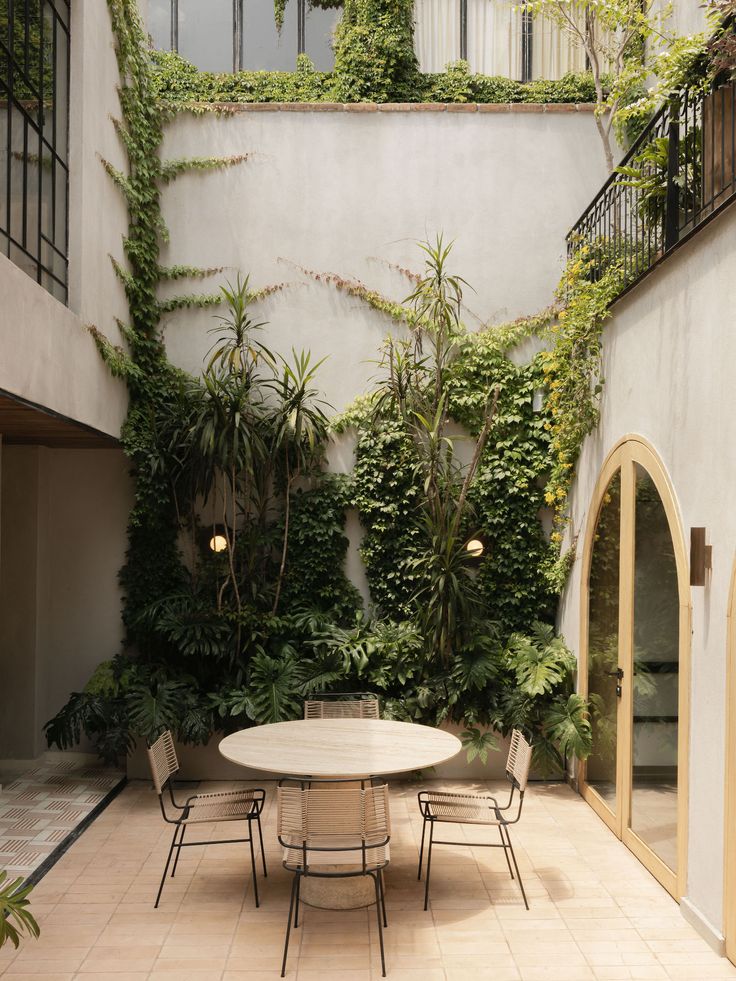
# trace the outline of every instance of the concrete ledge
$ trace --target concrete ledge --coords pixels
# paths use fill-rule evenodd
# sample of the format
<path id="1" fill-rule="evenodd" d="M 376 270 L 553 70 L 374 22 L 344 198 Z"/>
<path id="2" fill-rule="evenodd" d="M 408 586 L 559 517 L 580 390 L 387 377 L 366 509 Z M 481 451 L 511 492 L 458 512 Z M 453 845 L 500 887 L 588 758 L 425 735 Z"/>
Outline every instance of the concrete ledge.
<path id="1" fill-rule="evenodd" d="M 438 112 L 461 113 L 475 112 L 504 113 L 594 113 L 595 104 L 579 103 L 388 103 L 384 104 L 368 103 L 345 104 L 324 102 L 306 103 L 292 103 L 270 102 L 262 103 L 218 102 L 216 103 L 198 103 L 197 108 L 208 108 L 229 113 L 250 112 L 346 112 L 353 113 L 394 112 Z"/>
<path id="2" fill-rule="evenodd" d="M 687 897 L 682 897 L 680 903 L 680 909 L 683 917 L 711 947 L 720 956 L 725 957 L 725 938 L 717 928 L 710 923 L 707 919 L 691 902 Z"/>

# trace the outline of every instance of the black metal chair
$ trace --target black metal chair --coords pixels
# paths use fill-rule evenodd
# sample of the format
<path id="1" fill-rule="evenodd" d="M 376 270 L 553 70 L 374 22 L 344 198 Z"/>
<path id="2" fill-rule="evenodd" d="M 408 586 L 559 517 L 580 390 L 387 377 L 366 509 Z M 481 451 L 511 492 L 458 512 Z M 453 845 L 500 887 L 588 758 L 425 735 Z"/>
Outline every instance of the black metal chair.
<path id="1" fill-rule="evenodd" d="M 498 827 L 501 843 L 473 842 L 471 847 L 502 847 L 511 877 L 515 879 L 511 861 L 516 872 L 516 876 L 527 911 L 529 906 L 509 834 L 509 826 L 519 822 L 532 758 L 532 748 L 519 730 L 513 730 L 506 766 L 506 777 L 511 785 L 509 798 L 504 807 L 499 806 L 496 798 L 489 795 L 465 794 L 450 792 L 421 791 L 418 795 L 419 806 L 423 817 L 422 835 L 417 879 L 421 880 L 426 828 L 430 825 L 429 843 L 426 870 L 424 910 L 428 910 L 432 851 L 434 845 L 445 844 L 467 846 L 471 843 L 435 839 L 434 832 L 436 824 L 447 823 Z M 513 819 L 505 814 L 511 809 L 517 790 L 519 794 L 518 806 Z"/>
<path id="2" fill-rule="evenodd" d="M 363 780 L 358 788 L 354 786 L 355 781 L 325 781 L 311 780 L 290 785 L 285 781 L 278 787 L 278 840 L 284 848 L 283 867 L 294 873 L 283 956 L 281 976 L 285 977 L 291 927 L 297 928 L 302 878 L 343 879 L 367 875 L 373 880 L 382 968 L 382 975 L 386 977 L 383 930 L 387 923 L 382 873 L 389 861 L 390 820 L 387 785 L 366 786 Z M 355 860 L 346 867 L 329 862 L 337 853 L 342 861 L 352 856 Z"/>
<path id="3" fill-rule="evenodd" d="M 226 792 L 191 795 L 181 805 L 174 797 L 172 778 L 180 770 L 171 733 L 167 729 L 147 750 L 154 786 L 158 795 L 162 814 L 166 823 L 174 825 L 174 832 L 154 908 L 158 907 L 162 892 L 174 851 L 176 855 L 171 873 L 172 879 L 175 874 L 182 847 L 249 842 L 255 903 L 258 908 L 259 903 L 253 835 L 253 822 L 257 827 L 261 852 L 264 878 L 267 873 L 260 817 L 265 801 L 265 790 L 258 788 Z M 226 822 L 230 821 L 248 821 L 248 838 L 237 839 L 197 841 L 183 841 L 188 825 Z M 170 817 L 163 799 L 167 789 L 171 805 L 177 813 Z"/>

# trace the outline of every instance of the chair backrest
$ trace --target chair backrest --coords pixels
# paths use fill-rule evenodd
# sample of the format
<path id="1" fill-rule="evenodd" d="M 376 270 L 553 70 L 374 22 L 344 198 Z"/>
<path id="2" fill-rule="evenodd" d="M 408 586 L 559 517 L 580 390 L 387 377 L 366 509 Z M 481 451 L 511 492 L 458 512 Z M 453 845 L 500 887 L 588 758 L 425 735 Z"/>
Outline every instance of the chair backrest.
<path id="1" fill-rule="evenodd" d="M 280 840 L 294 844 L 323 837 L 332 840 L 345 838 L 354 843 L 356 848 L 360 848 L 358 841 L 369 843 L 388 839 L 390 835 L 390 820 L 388 800 L 388 788 L 386 784 L 367 787 L 363 789 L 337 785 L 327 786 L 313 783 L 310 787 L 282 786 L 277 789 L 277 829 Z"/>
<path id="2" fill-rule="evenodd" d="M 532 747 L 521 732 L 515 729 L 512 733 L 506 767 L 506 777 L 520 792 L 524 792 L 527 784 L 532 758 Z"/>
<path id="3" fill-rule="evenodd" d="M 361 693 L 349 693 L 345 695 L 332 695 L 320 693 L 316 698 L 304 701 L 304 719 L 337 719 L 344 718 L 367 719 L 378 719 L 380 716 L 378 699 L 373 695 Z"/>
<path id="4" fill-rule="evenodd" d="M 171 732 L 166 729 L 152 745 L 147 748 L 147 752 L 152 778 L 157 794 L 161 795 L 168 781 L 178 771 L 179 767 Z"/>

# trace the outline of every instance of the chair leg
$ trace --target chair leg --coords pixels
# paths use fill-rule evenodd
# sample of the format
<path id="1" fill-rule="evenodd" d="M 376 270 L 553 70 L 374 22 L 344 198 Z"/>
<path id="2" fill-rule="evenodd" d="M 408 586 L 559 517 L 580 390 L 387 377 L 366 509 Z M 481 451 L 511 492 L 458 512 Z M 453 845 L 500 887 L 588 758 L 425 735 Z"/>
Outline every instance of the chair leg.
<path id="1" fill-rule="evenodd" d="M 504 854 L 507 864 L 512 880 L 514 879 L 514 875 L 508 853 L 507 848 L 506 842 L 503 833 L 502 827 L 500 824 L 498 828 L 501 840 L 502 846 L 504 850 Z"/>
<path id="2" fill-rule="evenodd" d="M 263 839 L 261 823 L 260 818 L 260 812 L 257 817 L 257 822 L 260 846 L 262 861 L 264 878 L 268 876 L 266 865 L 265 852 L 263 843 Z"/>
<path id="3" fill-rule="evenodd" d="M 429 892 L 430 882 L 431 862 L 433 841 L 434 821 L 430 819 L 430 831 L 427 862 L 426 873 L 424 909 L 424 911 L 428 910 Z"/>
<path id="4" fill-rule="evenodd" d="M 417 879 L 421 880 L 422 865 L 424 848 L 425 836 L 427 821 L 426 815 L 423 819 L 422 835 L 421 842 L 419 857 L 418 872 Z"/>
<path id="5" fill-rule="evenodd" d="M 177 868 L 182 846 L 183 841 L 186 830 L 186 825 L 182 825 L 181 834 L 177 846 L 176 855 L 172 869 L 171 875 L 172 879 L 175 875 L 175 873 Z"/>
<path id="6" fill-rule="evenodd" d="M 517 878 L 525 905 L 526 909 L 529 910 L 529 905 L 520 874 L 517 862 L 511 841 L 508 827 L 506 827 L 506 837 L 516 873 Z"/>
<path id="7" fill-rule="evenodd" d="M 299 924 L 299 911 L 300 897 L 301 879 L 297 875 L 297 878 L 294 914 L 294 928 L 298 928 Z"/>
<path id="8" fill-rule="evenodd" d="M 161 881 L 155 903 L 153 908 L 158 908 L 159 903 L 171 860 L 180 826 L 178 824 L 175 828 Z"/>
<path id="9" fill-rule="evenodd" d="M 294 879 L 292 885 L 289 911 L 287 923 L 287 927 L 281 973 L 281 977 L 285 976 L 286 967 L 291 927 L 297 883 L 299 877 L 299 873 L 295 873 Z"/>
<path id="10" fill-rule="evenodd" d="M 381 905 L 383 917 L 383 923 L 384 929 L 388 927 L 385 898 L 385 882 L 383 872 L 381 869 L 378 874 L 379 878 L 380 893 L 381 899 Z"/>
<path id="11" fill-rule="evenodd" d="M 253 886 L 254 891 L 255 905 L 257 909 L 260 906 L 259 899 L 256 870 L 255 853 L 254 849 L 252 821 L 248 820 L 248 825 L 249 837 L 248 839 L 250 848 Z"/>
<path id="12" fill-rule="evenodd" d="M 377 920 L 382 968 L 382 976 L 386 977 L 385 955 L 384 951 L 383 932 L 383 926 L 381 908 L 382 904 L 381 893 L 381 888 L 379 880 L 379 874 L 369 873 L 374 880 L 374 884 L 376 896 L 376 904 Z"/>

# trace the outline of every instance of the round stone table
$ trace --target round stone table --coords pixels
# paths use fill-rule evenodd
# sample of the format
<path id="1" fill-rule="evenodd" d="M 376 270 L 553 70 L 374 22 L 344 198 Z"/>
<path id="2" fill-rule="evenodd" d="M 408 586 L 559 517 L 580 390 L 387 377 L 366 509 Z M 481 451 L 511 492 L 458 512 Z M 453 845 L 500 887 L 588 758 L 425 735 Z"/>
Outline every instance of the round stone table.
<path id="1" fill-rule="evenodd" d="M 460 739 L 448 732 L 416 724 L 374 719 L 316 719 L 277 723 L 253 727 L 227 736 L 219 744 L 220 753 L 230 761 L 249 768 L 297 778 L 353 778 L 357 780 L 414 771 L 440 764 L 454 757 L 461 749 Z M 322 908 L 347 909 L 369 905 L 375 900 L 372 879 L 359 876 L 345 879 L 313 878 L 306 877 L 302 884 L 301 898 L 310 905 Z"/>

